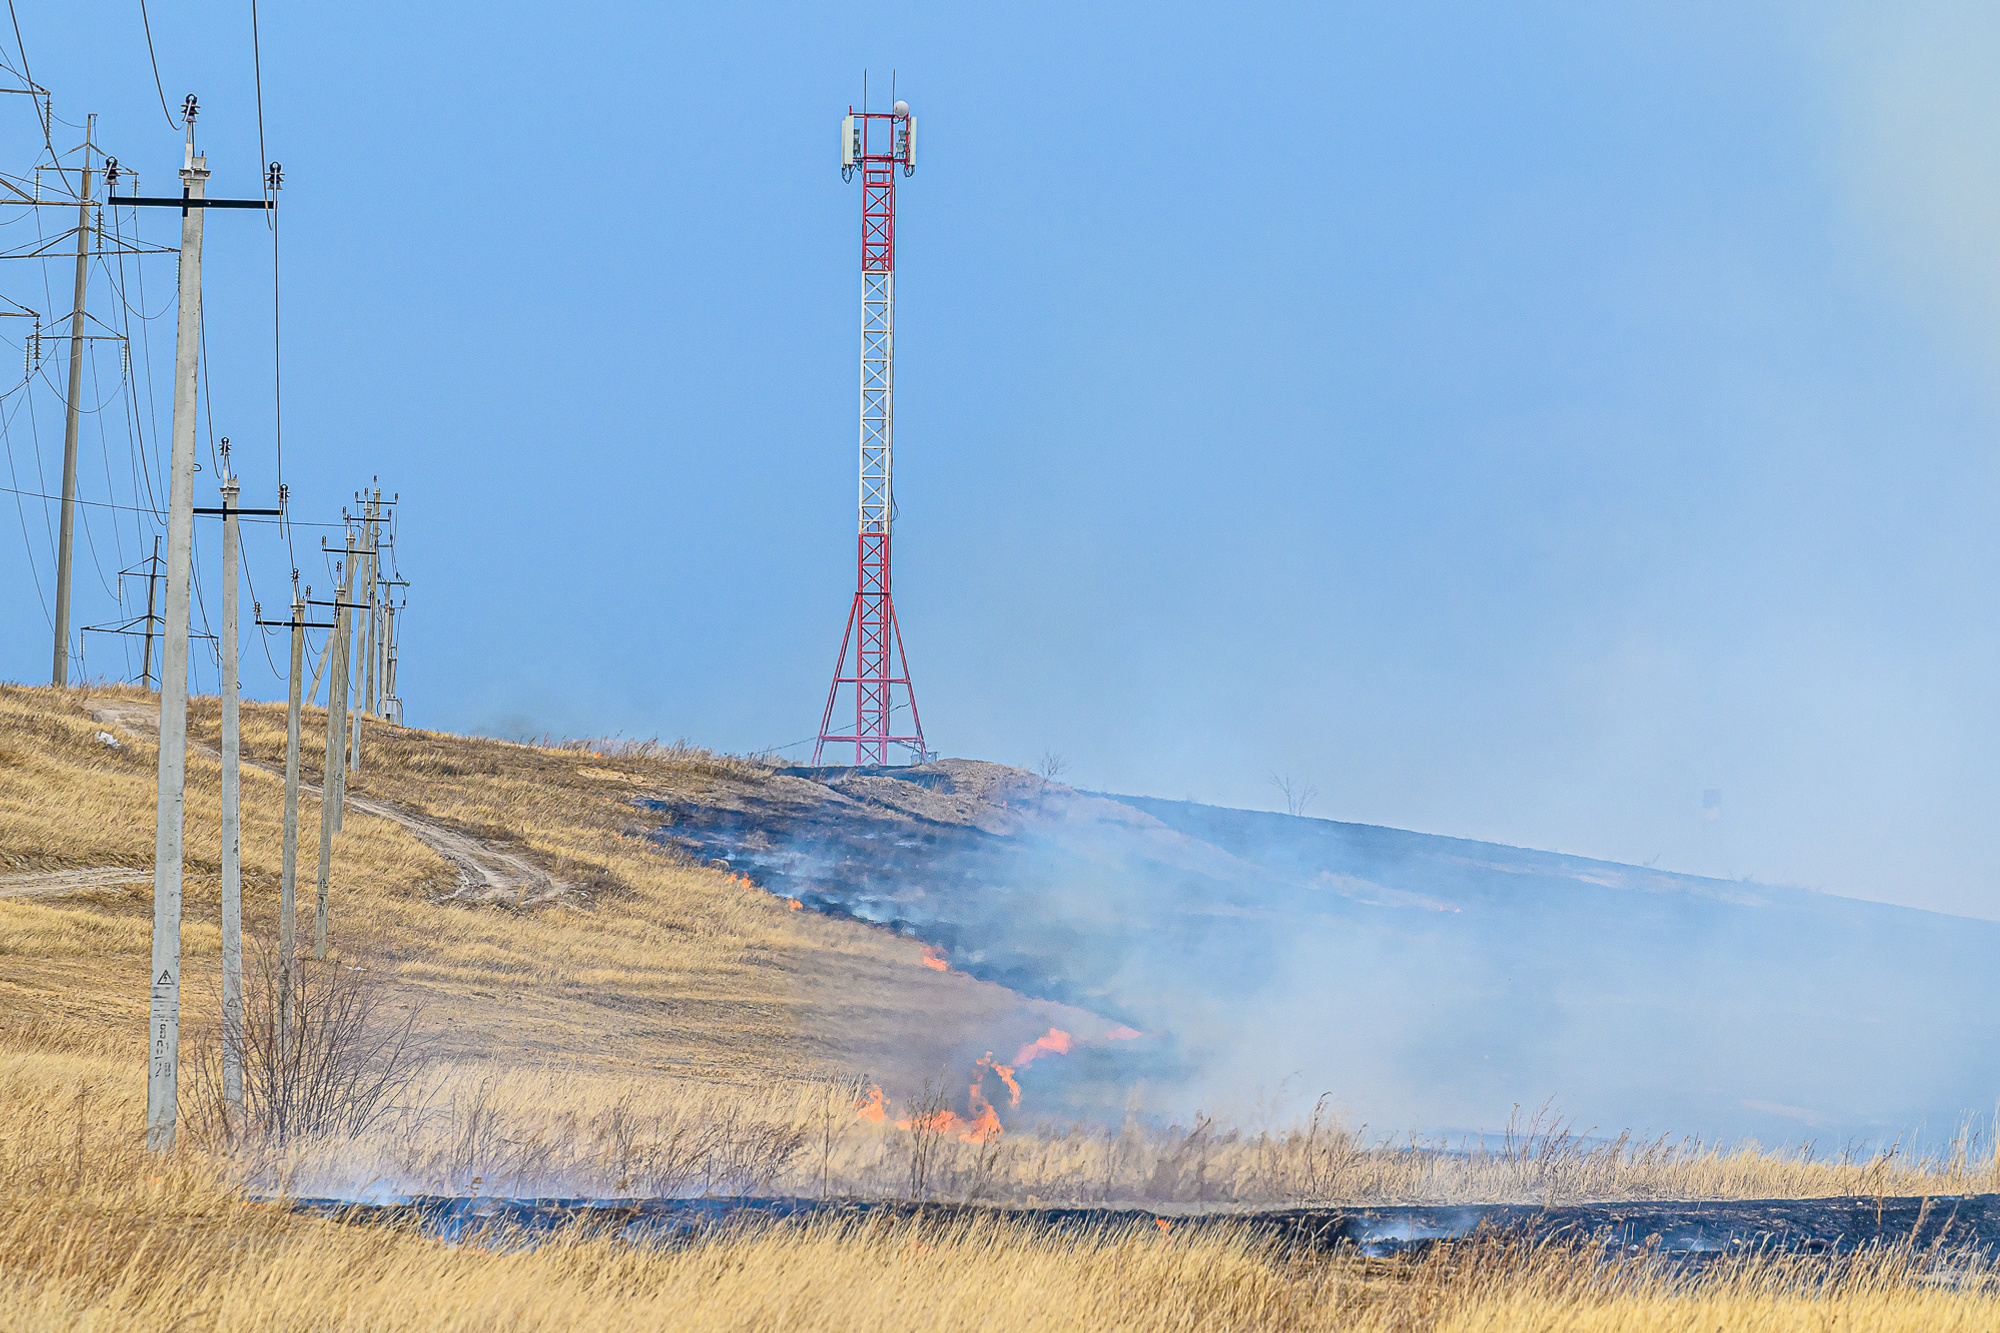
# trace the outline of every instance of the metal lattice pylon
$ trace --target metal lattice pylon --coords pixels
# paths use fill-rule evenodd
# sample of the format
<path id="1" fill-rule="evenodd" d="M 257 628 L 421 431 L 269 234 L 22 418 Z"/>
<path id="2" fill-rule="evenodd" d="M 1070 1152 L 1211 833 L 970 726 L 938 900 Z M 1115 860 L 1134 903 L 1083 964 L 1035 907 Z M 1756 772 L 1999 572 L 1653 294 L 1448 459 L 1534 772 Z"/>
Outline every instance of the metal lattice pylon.
<path id="1" fill-rule="evenodd" d="M 888 113 L 849 112 L 842 129 L 843 175 L 862 174 L 862 290 L 857 585 L 815 748 L 813 764 L 820 765 L 828 745 L 854 745 L 854 764 L 887 764 L 891 746 L 907 747 L 922 761 L 927 752 L 892 599 L 890 546 L 894 515 L 893 444 L 895 229 L 895 180 L 914 171 L 915 129 L 904 102 Z M 851 689 L 853 704 L 851 731 L 841 695 Z M 897 723 L 899 706 L 908 708 L 907 726 Z"/>

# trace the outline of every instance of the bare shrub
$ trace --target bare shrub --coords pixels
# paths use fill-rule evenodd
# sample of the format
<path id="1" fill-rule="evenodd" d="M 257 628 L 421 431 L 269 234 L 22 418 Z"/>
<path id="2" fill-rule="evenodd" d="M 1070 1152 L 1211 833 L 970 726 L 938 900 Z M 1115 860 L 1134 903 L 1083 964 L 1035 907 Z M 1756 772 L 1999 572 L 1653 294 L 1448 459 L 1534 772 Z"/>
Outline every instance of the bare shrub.
<path id="1" fill-rule="evenodd" d="M 380 972 L 338 953 L 324 960 L 296 959 L 287 969 L 277 947 L 258 939 L 246 963 L 243 1030 L 199 1033 L 187 1057 L 194 1095 L 190 1129 L 203 1140 L 222 1149 L 248 1140 L 281 1146 L 317 1138 L 360 1138 L 385 1123 L 392 1114 L 408 1109 L 432 1057 L 429 1044 L 417 1035 L 418 1009 L 391 1012 L 389 984 Z M 234 1048 L 243 1068 L 243 1103 L 240 1113 L 228 1104 L 223 1083 L 224 1057 Z"/>
<path id="2" fill-rule="evenodd" d="M 705 1196 L 742 1196 L 765 1191 L 807 1143 L 803 1126 L 777 1124 L 746 1114 L 740 1103 L 727 1103 L 709 1124 L 703 1168 Z"/>
<path id="3" fill-rule="evenodd" d="M 1295 817 L 1303 817 L 1307 808 L 1318 794 L 1316 786 L 1308 781 L 1294 778 L 1290 773 L 1280 774 L 1273 772 L 1270 776 L 1272 781 L 1280 790 L 1283 795 L 1287 813 Z"/>
<path id="4" fill-rule="evenodd" d="M 818 1149 L 820 1199 L 829 1198 L 834 1149 L 855 1121 L 856 1109 L 862 1104 L 867 1081 L 860 1077 L 853 1077 L 843 1082 L 829 1082 L 822 1085 L 813 1125 L 813 1137 Z"/>
<path id="5" fill-rule="evenodd" d="M 921 1200 L 929 1193 L 932 1173 L 937 1164 L 941 1146 L 955 1118 L 951 1109 L 952 1099 L 947 1085 L 942 1079 L 926 1080 L 921 1091 L 910 1103 L 910 1115 L 907 1125 L 911 1138 L 909 1149 L 909 1199 Z"/>
<path id="6" fill-rule="evenodd" d="M 1167 1151 L 1158 1156 L 1144 1193 L 1147 1200 L 1166 1201 L 1190 1197 L 1195 1201 L 1207 1201 L 1209 1197 L 1209 1165 L 1215 1129 L 1213 1119 L 1197 1113 L 1195 1126 Z"/>

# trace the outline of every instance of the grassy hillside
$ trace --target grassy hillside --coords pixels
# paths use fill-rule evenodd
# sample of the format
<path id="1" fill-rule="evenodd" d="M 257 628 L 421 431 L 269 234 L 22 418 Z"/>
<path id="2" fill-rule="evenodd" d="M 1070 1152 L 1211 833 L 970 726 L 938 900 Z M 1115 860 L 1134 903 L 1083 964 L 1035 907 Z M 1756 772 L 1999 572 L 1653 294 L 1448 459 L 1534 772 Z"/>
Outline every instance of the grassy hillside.
<path id="1" fill-rule="evenodd" d="M 350 812 L 332 855 L 332 935 L 338 949 L 389 973 L 452 1060 L 520 1064 L 553 1057 L 578 1074 L 615 1075 L 654 1071 L 741 1087 L 922 1066 L 909 1049 L 941 1029 L 987 1022 L 1019 1005 L 1007 991 L 922 967 L 920 947 L 865 927 L 797 912 L 727 873 L 691 865 L 646 840 L 628 799 L 636 793 L 690 793 L 745 765 L 689 749 L 615 758 L 369 724 L 363 770 L 349 787 L 517 851 L 567 887 L 536 906 L 453 901 L 454 868 L 396 823 Z M 145 701 L 133 691 L 64 692 L 0 686 L 0 873 L 151 866 L 156 750 L 146 731 L 97 721 L 91 714 Z M 131 1078 L 139 1078 L 151 888 L 140 882 L 48 895 L 0 897 L 0 1048 L 30 1040 L 124 1049 Z M 185 935 L 189 1024 L 212 1020 L 220 941 L 219 762 L 198 750 L 189 759 Z M 245 933 L 275 938 L 282 830 L 282 781 L 246 765 L 242 783 Z M 249 704 L 242 710 L 245 760 L 283 767 L 283 709 Z M 302 801 L 299 858 L 301 938 L 309 938 L 320 804 L 311 794 Z M 196 700 L 193 739 L 218 744 L 218 701 Z M 308 712 L 308 761 L 324 728 L 324 713 Z"/>
<path id="2" fill-rule="evenodd" d="M 649 747 L 607 755 L 370 725 L 354 794 L 396 817 L 351 811 L 332 860 L 334 964 L 321 975 L 377 986 L 390 1021 L 411 1021 L 425 1063 L 409 1097 L 359 1137 L 273 1143 L 205 1116 L 219 958 L 218 765 L 202 751 L 190 757 L 184 1137 L 171 1160 L 140 1152 L 155 755 L 138 692 L 0 688 L 0 1329 L 205 1327 L 218 1329 L 849 1328 L 978 1320 L 985 1327 L 1403 1329 L 1975 1328 L 2000 1323 L 2000 1296 L 1946 1257 L 1889 1252 L 1863 1261 L 1754 1260 L 1687 1280 L 1597 1255 L 1476 1240 L 1408 1260 L 1286 1255 L 1248 1237 L 1174 1232 L 1175 1210 L 1260 1201 L 1960 1192 L 1994 1188 L 1994 1162 L 1967 1143 L 1934 1159 L 1808 1160 L 1743 1146 L 1593 1144 L 1541 1132 L 1524 1153 L 1462 1157 L 1370 1144 L 1332 1120 L 1252 1132 L 1211 1125 L 1043 1126 L 987 1082 L 1006 1132 L 968 1129 L 964 1043 L 972 1035 L 1075 1022 L 1070 1012 L 928 965 L 914 940 L 798 909 L 651 837 L 654 808 L 798 798 L 797 779 L 703 751 Z M 524 1254 L 442 1246 L 406 1233 L 341 1227 L 246 1201 L 266 1190 L 362 1190 L 500 1193 L 858 1193 L 997 1201 L 1146 1199 L 1164 1215 L 1161 1227 L 1078 1239 L 1010 1223 L 819 1224 L 727 1236 L 670 1254 L 573 1237 Z M 275 936 L 282 787 L 262 768 L 245 768 L 244 899 L 253 938 Z M 464 870 L 413 829 L 445 830 L 546 876 L 516 898 L 467 890 Z M 274 768 L 282 761 L 282 712 L 245 708 L 246 761 Z M 319 803 L 305 799 L 300 829 L 301 937 L 309 937 Z M 195 706 L 195 741 L 216 743 L 215 701 Z"/>

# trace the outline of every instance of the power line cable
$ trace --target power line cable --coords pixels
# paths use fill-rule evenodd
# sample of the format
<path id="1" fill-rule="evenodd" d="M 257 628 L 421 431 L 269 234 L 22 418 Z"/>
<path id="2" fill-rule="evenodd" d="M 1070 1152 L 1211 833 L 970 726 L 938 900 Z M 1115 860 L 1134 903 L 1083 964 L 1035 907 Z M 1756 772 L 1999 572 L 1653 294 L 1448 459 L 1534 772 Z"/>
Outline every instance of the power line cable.
<path id="1" fill-rule="evenodd" d="M 253 66 L 259 138 L 260 170 L 268 168 L 270 163 L 266 147 L 261 86 L 261 47 L 256 0 L 251 0 L 250 7 L 253 32 Z M 267 176 L 264 193 L 264 197 L 268 204 L 271 196 L 271 184 Z M 271 221 L 268 208 L 266 212 L 267 224 Z"/>
<path id="2" fill-rule="evenodd" d="M 146 8 L 145 0 L 139 0 L 146 40 L 162 109 L 171 128 L 178 130 L 184 128 L 181 123 L 175 121 L 165 98 L 150 30 L 150 24 Z M 11 10 L 13 0 L 9 0 Z"/>
<path id="3" fill-rule="evenodd" d="M 108 447 L 108 431 L 105 425 L 105 413 L 99 412 L 96 419 L 100 434 L 100 449 L 107 495 L 115 495 L 115 487 Z M 111 526 L 116 560 L 121 568 L 125 565 L 121 530 L 114 514 Z M 90 367 L 93 384 L 101 389 L 103 380 L 94 345 L 89 349 Z M 100 578 L 108 596 L 112 588 L 104 576 L 100 563 Z M 120 401 L 122 407 L 124 399 L 121 373 Z M 96 558 L 93 540 L 93 558 Z"/>
<path id="4" fill-rule="evenodd" d="M 142 513 L 162 522 L 163 518 L 159 511 L 141 506 L 128 506 L 105 501 L 91 501 L 78 497 L 72 503 Z M 0 493 L 15 494 L 25 498 L 34 498 L 46 500 L 59 500 L 60 496 L 37 491 L 13 488 L 0 488 Z M 298 520 L 288 520 L 287 525 L 294 522 L 307 527 L 345 528 L 350 524 L 346 522 Z M 277 526 L 279 521 L 274 518 L 267 519 L 246 517 L 239 519 L 239 523 L 252 523 Z"/>
<path id="5" fill-rule="evenodd" d="M 31 574 L 46 621 L 53 630 L 53 618 L 40 582 L 33 546 L 25 520 L 25 510 L 17 493 L 16 506 Z M 8 459 L 10 475 L 14 480 L 19 481 L 12 447 L 11 432 L 7 428 L 11 423 L 12 415 L 19 413 L 20 407 L 17 403 L 13 413 L 0 418 L 0 444 L 4 444 Z"/>
<path id="6" fill-rule="evenodd" d="M 13 1 L 8 0 L 10 16 L 21 58 L 23 78 L 28 87 L 32 102 L 35 92 L 42 92 L 45 99 L 48 95 L 33 80 Z M 38 104 L 37 117 L 52 160 L 55 156 L 49 122 L 53 115 L 51 104 L 45 110 Z"/>
<path id="7" fill-rule="evenodd" d="M 130 320 L 135 313 L 140 321 L 140 353 L 146 379 L 145 400 L 151 428 L 151 444 L 149 448 L 147 431 L 138 424 L 138 388 L 135 380 L 133 387 L 134 418 L 137 437 L 136 450 L 147 495 L 156 513 L 160 507 L 155 496 L 153 478 L 156 473 L 164 476 L 164 468 L 157 454 L 159 431 L 157 416 L 157 393 L 153 381 L 153 364 L 150 352 L 150 327 L 154 317 L 144 311 L 143 265 L 135 265 L 132 286 L 136 287 L 137 307 L 127 295 L 128 288 L 124 278 L 124 254 L 117 256 L 120 279 L 117 288 L 125 315 L 127 346 L 131 345 Z M 122 241 L 122 230 L 118 230 L 117 211 L 114 207 L 114 236 Z M 160 316 L 168 309 L 164 304 Z"/>
<path id="8" fill-rule="evenodd" d="M 286 494 L 282 454 L 282 409 L 281 322 L 279 244 L 277 210 L 268 206 L 264 214 L 272 241 L 273 275 L 273 348 L 274 446 L 280 495 Z M 261 42 L 257 0 L 250 0 L 253 35 L 253 58 L 263 195 L 268 205 L 282 181 L 280 166 L 270 160 L 266 144 L 261 85 Z M 296 568 L 296 557 L 288 534 L 287 545 Z"/>
<path id="9" fill-rule="evenodd" d="M 40 449 L 38 418 L 35 412 L 33 394 L 25 395 L 23 402 L 30 419 L 30 431 L 34 446 L 38 484 L 46 491 L 48 485 Z M 44 520 L 45 532 L 53 558 L 57 545 L 49 506 L 44 504 Z"/>

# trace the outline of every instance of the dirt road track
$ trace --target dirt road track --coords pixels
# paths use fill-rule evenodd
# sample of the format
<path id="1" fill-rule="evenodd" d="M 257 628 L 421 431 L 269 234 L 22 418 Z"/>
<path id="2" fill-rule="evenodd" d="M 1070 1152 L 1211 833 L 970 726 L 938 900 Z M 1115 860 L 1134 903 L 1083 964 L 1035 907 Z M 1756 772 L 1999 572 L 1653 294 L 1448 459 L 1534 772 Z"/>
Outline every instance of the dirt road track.
<path id="1" fill-rule="evenodd" d="M 108 867 L 93 869 L 77 869 L 23 872 L 0 875 L 0 898 L 28 899 L 59 896 L 94 888 L 152 883 L 153 873 L 150 868 Z"/>
<path id="2" fill-rule="evenodd" d="M 563 896 L 569 888 L 520 856 L 384 802 L 351 793 L 346 798 L 350 810 L 394 822 L 453 865 L 458 875 L 458 887 L 434 901 L 471 900 L 530 907 Z M 57 897 L 91 888 L 152 882 L 151 868 L 111 867 L 94 869 L 35 871 L 0 876 L 0 898 Z M 139 736 L 158 737 L 158 705 L 120 701 L 92 710 L 92 719 Z M 242 765 L 282 780 L 283 772 L 245 758 Z M 220 754 L 192 740 L 190 747 L 219 762 Z M 301 791 L 316 798 L 322 793 L 318 786 L 301 781 Z"/>

